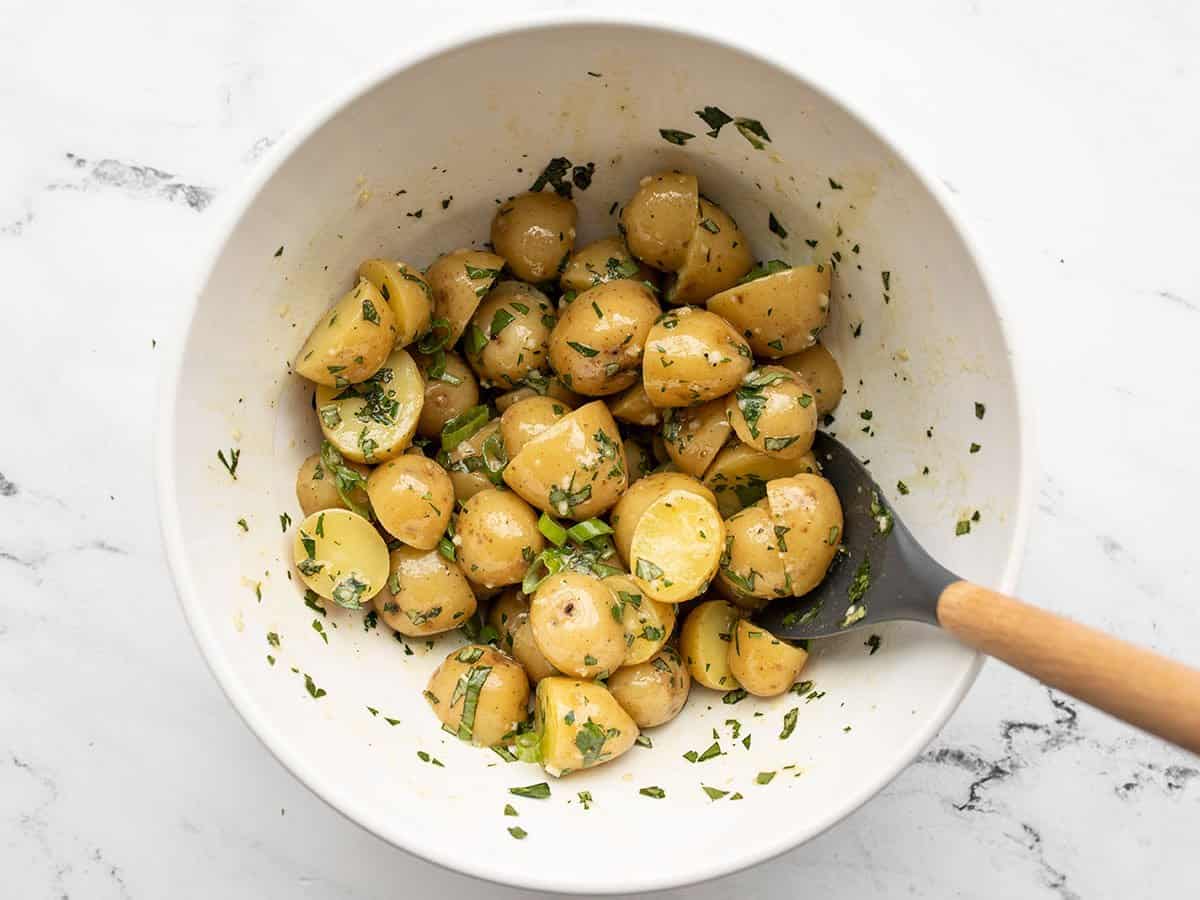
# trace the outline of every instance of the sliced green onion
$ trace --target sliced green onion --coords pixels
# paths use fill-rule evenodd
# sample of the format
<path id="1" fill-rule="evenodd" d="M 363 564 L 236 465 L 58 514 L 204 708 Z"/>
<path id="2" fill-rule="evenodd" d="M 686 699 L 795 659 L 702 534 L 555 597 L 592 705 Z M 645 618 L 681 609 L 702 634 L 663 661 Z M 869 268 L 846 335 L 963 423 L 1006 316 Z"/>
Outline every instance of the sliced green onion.
<path id="1" fill-rule="evenodd" d="M 450 340 L 451 328 L 449 320 L 443 317 L 437 317 L 432 320 L 429 331 L 417 342 L 417 350 L 424 354 L 431 354 L 444 349 Z"/>
<path id="2" fill-rule="evenodd" d="M 555 546 L 560 547 L 564 544 L 570 532 L 569 530 L 564 528 L 544 511 L 539 520 L 538 525 L 539 531 Z"/>
<path id="3" fill-rule="evenodd" d="M 595 538 L 613 533 L 613 529 L 609 525 L 597 518 L 592 518 L 576 524 L 567 529 L 566 534 L 573 540 L 579 543 L 585 543 Z"/>
<path id="4" fill-rule="evenodd" d="M 488 410 L 486 406 L 479 405 L 471 407 L 448 421 L 443 426 L 441 438 L 442 450 L 447 452 L 451 451 L 464 441 L 468 439 L 481 429 L 488 421 Z"/>

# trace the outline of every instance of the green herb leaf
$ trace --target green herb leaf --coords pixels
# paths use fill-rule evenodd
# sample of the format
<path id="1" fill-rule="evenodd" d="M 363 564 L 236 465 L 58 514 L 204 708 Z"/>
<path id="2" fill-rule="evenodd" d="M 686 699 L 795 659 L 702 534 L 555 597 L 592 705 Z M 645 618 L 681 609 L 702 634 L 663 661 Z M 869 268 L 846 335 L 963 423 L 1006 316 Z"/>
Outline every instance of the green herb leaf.
<path id="1" fill-rule="evenodd" d="M 548 782 L 541 782 L 527 786 L 510 788 L 509 793 L 517 796 L 534 799 L 545 799 L 551 797 L 551 790 Z"/>
<path id="2" fill-rule="evenodd" d="M 566 341 L 567 345 L 582 355 L 589 358 L 595 357 L 599 354 L 599 350 L 576 341 Z"/>
<path id="3" fill-rule="evenodd" d="M 770 142 L 771 140 L 766 130 L 758 120 L 738 116 L 734 123 L 739 132 L 755 149 L 760 150 L 764 149 L 763 141 Z"/>
<path id="4" fill-rule="evenodd" d="M 656 786 L 652 786 L 648 787 L 644 787 L 639 790 L 639 794 L 656 799 L 663 799 L 666 795 L 665 791 L 660 787 Z"/>
<path id="5" fill-rule="evenodd" d="M 639 578 L 648 581 L 652 581 L 661 577 L 664 573 L 662 569 L 652 561 L 642 558 L 638 558 L 636 562 L 636 573 Z"/>
<path id="6" fill-rule="evenodd" d="M 760 785 L 765 785 L 770 783 L 776 775 L 776 771 L 766 771 L 758 773 L 756 777 L 756 783 Z"/>
<path id="7" fill-rule="evenodd" d="M 444 452 L 450 452 L 460 444 L 474 435 L 488 422 L 488 410 L 486 406 L 478 405 L 469 408 L 446 422 L 442 429 L 441 440 L 441 447 Z"/>
<path id="8" fill-rule="evenodd" d="M 773 212 L 769 212 L 768 226 L 770 231 L 778 236 L 782 239 L 788 238 L 788 231 L 779 221 Z"/>
<path id="9" fill-rule="evenodd" d="M 701 118 L 711 129 L 705 133 L 712 138 L 718 138 L 721 128 L 735 120 L 719 108 L 714 106 L 706 106 L 701 110 L 696 111 L 696 115 Z"/>
<path id="10" fill-rule="evenodd" d="M 700 785 L 709 798 L 715 801 L 727 796 L 729 792 L 717 788 L 704 785 Z"/>
<path id="11" fill-rule="evenodd" d="M 786 739 L 790 737 L 795 728 L 799 711 L 798 707 L 794 707 L 785 713 L 782 729 L 780 735 L 780 739 Z"/>
<path id="12" fill-rule="evenodd" d="M 681 146 L 685 144 L 688 140 L 693 139 L 695 135 L 684 131 L 673 129 L 659 129 L 659 132 L 663 139 L 673 144 Z"/>
<path id="13" fill-rule="evenodd" d="M 218 450 L 217 455 L 218 459 L 226 469 L 233 480 L 237 481 L 237 469 L 240 457 L 241 450 L 230 448 L 228 460 L 223 451 Z"/>
<path id="14" fill-rule="evenodd" d="M 547 513 L 543 512 L 539 519 L 538 526 L 539 530 L 547 540 L 556 546 L 561 547 L 566 541 L 569 531 L 553 519 Z"/>
<path id="15" fill-rule="evenodd" d="M 527 836 L 527 832 L 519 826 L 512 826 L 507 829 L 512 837 L 518 840 L 524 840 Z"/>
<path id="16" fill-rule="evenodd" d="M 490 337 L 495 338 L 510 324 L 515 320 L 515 316 L 507 310 L 501 308 L 496 311 L 494 315 L 489 329 Z"/>

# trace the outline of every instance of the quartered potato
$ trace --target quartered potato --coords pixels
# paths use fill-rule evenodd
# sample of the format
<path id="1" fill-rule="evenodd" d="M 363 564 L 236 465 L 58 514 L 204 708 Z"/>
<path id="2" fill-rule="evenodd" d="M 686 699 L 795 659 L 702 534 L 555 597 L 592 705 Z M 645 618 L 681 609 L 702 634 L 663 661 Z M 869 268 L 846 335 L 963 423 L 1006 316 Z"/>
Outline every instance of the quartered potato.
<path id="1" fill-rule="evenodd" d="M 616 574 L 603 579 L 603 583 L 615 594 L 621 605 L 626 648 L 623 665 L 633 665 L 647 660 L 664 646 L 674 629 L 676 618 L 676 610 L 673 604 L 659 602 L 646 595 L 640 584 L 628 575 Z"/>
<path id="2" fill-rule="evenodd" d="M 650 286 L 657 286 L 658 272 L 634 259 L 619 235 L 596 241 L 575 251 L 568 260 L 559 280 L 561 290 L 579 293 L 604 282 L 620 279 L 630 279 L 649 282 Z"/>
<path id="3" fill-rule="evenodd" d="M 561 777 L 578 770 L 589 768 L 611 761 L 632 747 L 640 732 L 637 725 L 603 685 L 594 682 L 562 677 L 546 677 L 538 683 L 535 702 L 535 727 L 540 736 L 540 753 L 543 767 L 551 775 Z"/>
<path id="4" fill-rule="evenodd" d="M 372 259 L 364 262 L 359 267 L 358 276 L 367 280 L 378 290 L 394 314 L 396 329 L 395 346 L 404 347 L 429 331 L 432 317 L 433 303 L 432 289 L 418 269 L 402 262 L 382 259 Z"/>
<path id="5" fill-rule="evenodd" d="M 738 438 L 748 445 L 767 454 L 784 459 L 801 457 L 811 450 L 817 427 L 817 408 L 811 388 L 790 370 L 780 366 L 767 366 L 751 372 L 727 401 L 727 413 Z"/>
<path id="6" fill-rule="evenodd" d="M 504 482 L 531 505 L 555 515 L 581 520 L 600 514 L 614 505 L 627 486 L 627 475 L 617 427 L 604 402 L 594 401 L 575 410 L 531 440 L 510 460 L 503 474 Z"/>
<path id="7" fill-rule="evenodd" d="M 549 340 L 549 357 L 551 365 L 565 384 L 578 393 L 590 396 L 608 395 L 626 389 L 636 381 L 641 370 L 646 337 L 660 310 L 651 290 L 642 282 L 622 279 L 603 283 L 580 294 L 562 310 Z"/>
<path id="8" fill-rule="evenodd" d="M 830 269 L 822 264 L 787 268 L 740 284 L 733 284 L 708 298 L 707 309 L 728 320 L 749 342 L 756 355 L 771 358 L 780 358 L 812 346 L 826 325 L 830 299 Z"/>
<path id="9" fill-rule="evenodd" d="M 500 431 L 500 420 L 492 418 L 438 459 L 443 461 L 454 488 L 456 499 L 463 504 L 480 491 L 495 487 L 500 483 L 504 469 L 504 463 L 508 456 Z M 452 426 L 457 420 L 452 420 L 446 427 Z"/>
<path id="10" fill-rule="evenodd" d="M 736 689 L 739 685 L 730 668 L 728 649 L 732 640 L 732 632 L 739 618 L 738 608 L 723 600 L 708 600 L 693 608 L 682 626 L 680 638 L 680 652 L 693 679 L 703 686 L 722 691 Z"/>
<path id="11" fill-rule="evenodd" d="M 640 728 L 648 728 L 663 724 L 677 716 L 684 706 L 690 690 L 691 678 L 678 652 L 669 645 L 647 660 L 621 668 L 609 678 L 607 683 L 609 691 Z"/>
<path id="12" fill-rule="evenodd" d="M 699 219 L 687 248 L 686 258 L 673 277 L 669 279 L 664 294 L 666 302 L 673 305 L 700 303 L 733 286 L 753 268 L 754 258 L 746 238 L 732 218 L 718 206 L 701 197 L 699 201 Z"/>
<path id="13" fill-rule="evenodd" d="M 779 547 L 793 596 L 802 596 L 817 586 L 823 579 L 839 548 L 844 524 L 841 504 L 831 483 L 821 476 L 804 474 L 773 480 L 767 484 L 767 500 L 779 537 Z"/>
<path id="14" fill-rule="evenodd" d="M 317 413 L 325 438 L 345 457 L 355 462 L 374 464 L 386 461 L 400 455 L 411 443 L 424 402 L 425 385 L 413 359 L 404 349 L 398 349 L 391 354 L 383 365 L 366 381 L 337 388 L 319 385 L 316 392 Z"/>
<path id="15" fill-rule="evenodd" d="M 721 516 L 727 519 L 739 510 L 752 505 L 766 496 L 766 485 L 770 480 L 804 473 L 820 474 L 820 469 L 811 451 L 795 458 L 785 459 L 768 454 L 740 442 L 735 442 L 721 450 L 704 474 L 703 482 L 714 493 Z"/>
<path id="16" fill-rule="evenodd" d="M 431 438 L 439 436 L 446 422 L 479 403 L 480 396 L 479 387 L 475 374 L 458 354 L 450 352 L 428 356 L 417 356 L 416 361 L 425 380 L 423 404 L 416 431 L 423 437 Z"/>
<path id="17" fill-rule="evenodd" d="M 427 269 L 425 277 L 433 292 L 434 302 L 434 318 L 444 320 L 442 327 L 447 335 L 444 347 L 451 347 L 458 341 L 475 311 L 498 277 L 505 264 L 504 258 L 494 253 L 463 248 L 441 256 Z"/>
<path id="18" fill-rule="evenodd" d="M 761 601 L 775 597 L 785 597 L 791 594 L 790 587 L 779 545 L 781 535 L 787 537 L 781 526 L 777 526 L 769 510 L 763 501 L 735 514 L 725 522 L 727 536 L 725 554 L 717 577 L 723 593 L 742 608 L 755 609 L 763 605 Z"/>
<path id="19" fill-rule="evenodd" d="M 472 581 L 487 587 L 499 587 L 520 582 L 530 563 L 545 546 L 545 540 L 538 528 L 538 516 L 531 507 L 513 492 L 489 488 L 476 493 L 466 501 L 457 519 L 454 542 L 458 549 L 458 560 L 465 575 Z"/>
<path id="20" fill-rule="evenodd" d="M 512 198 L 498 208 L 491 225 L 491 242 L 497 253 L 504 257 L 514 275 L 523 281 L 536 284 L 556 279 L 565 266 L 573 249 L 576 233 L 577 211 L 572 201 L 552 192 L 528 192 Z"/>
<path id="21" fill-rule="evenodd" d="M 519 587 L 513 587 L 503 592 L 490 606 L 487 621 L 498 634 L 500 646 L 520 663 L 525 670 L 530 681 L 535 683 L 546 677 L 560 674 L 544 655 L 534 640 L 529 618 L 529 600 Z"/>
<path id="22" fill-rule="evenodd" d="M 479 376 L 482 386 L 506 389 L 518 386 L 530 371 L 546 367 L 550 334 L 556 322 L 550 301 L 542 292 L 531 286 L 517 281 L 502 281 L 489 292 L 475 313 L 467 329 L 464 342 L 468 360 Z"/>
<path id="23" fill-rule="evenodd" d="M 697 407 L 665 410 L 662 434 L 668 454 L 679 470 L 698 478 L 702 477 L 722 447 L 732 434 L 732 428 L 726 415 L 725 401 L 718 399 Z"/>
<path id="24" fill-rule="evenodd" d="M 303 583 L 321 597 L 347 608 L 358 609 L 382 589 L 388 577 L 388 551 L 383 539 L 369 521 L 355 513 L 341 509 L 330 509 L 309 515 L 298 527 L 293 542 L 293 559 Z"/>
<path id="25" fill-rule="evenodd" d="M 492 746 L 511 743 L 518 725 L 524 722 L 530 692 L 527 677 L 519 664 L 509 656 L 486 645 L 473 644 L 452 651 L 432 675 L 424 695 L 442 723 L 460 738 L 481 746 Z"/>
<path id="26" fill-rule="evenodd" d="M 824 345 L 816 344 L 808 349 L 780 360 L 778 364 L 795 372 L 812 388 L 816 401 L 818 415 L 823 416 L 831 412 L 839 404 L 844 388 L 843 374 L 836 360 Z"/>
<path id="27" fill-rule="evenodd" d="M 392 351 L 397 337 L 396 321 L 391 308 L 376 288 L 368 280 L 360 279 L 355 287 L 340 298 L 315 326 L 297 356 L 293 366 L 294 371 L 317 384 L 333 388 L 362 382 L 376 373 Z"/>
<path id="28" fill-rule="evenodd" d="M 621 666 L 626 654 L 625 634 L 620 600 L 607 585 L 590 575 L 569 570 L 548 576 L 538 587 L 531 598 L 529 619 L 536 644 L 552 665 L 565 674 L 582 678 L 595 678 L 609 674 Z"/>
<path id="29" fill-rule="evenodd" d="M 677 172 L 665 172 L 642 178 L 637 191 L 621 211 L 621 231 L 630 250 L 635 257 L 661 271 L 672 272 L 682 267 L 687 259 L 687 250 L 697 226 L 700 206 L 698 182 L 695 176 Z"/>
<path id="30" fill-rule="evenodd" d="M 297 474 L 296 487 L 297 500 L 304 515 L 308 516 L 322 510 L 348 507 L 337 488 L 335 473 L 330 472 L 322 463 L 321 454 L 313 454 L 304 460 Z M 351 487 L 348 493 L 350 500 L 363 510 L 367 507 L 368 500 L 364 485 L 370 469 L 358 463 L 343 463 L 361 478 L 362 482 Z"/>
<path id="31" fill-rule="evenodd" d="M 733 328 L 718 316 L 694 306 L 666 312 L 654 325 L 645 339 L 645 350 L 642 367 L 642 382 L 649 402 L 658 407 L 694 406 L 728 394 L 736 388 L 753 365 L 750 349 Z"/>
<path id="32" fill-rule="evenodd" d="M 535 396 L 547 396 L 564 402 L 572 409 L 583 403 L 585 398 L 567 388 L 556 375 L 546 375 L 541 372 L 531 372 L 524 378 L 524 386 L 498 395 L 495 400 L 496 409 L 502 413 L 511 405 L 524 399 Z"/>
<path id="33" fill-rule="evenodd" d="M 572 408 L 561 401 L 547 396 L 533 395 L 517 402 L 506 408 L 500 418 L 500 427 L 505 446 L 510 454 L 517 455 L 527 442 L 536 437 L 563 418 Z"/>
<path id="34" fill-rule="evenodd" d="M 646 427 L 657 426 L 661 421 L 661 410 L 650 402 L 643 384 L 639 379 L 633 385 L 614 397 L 608 399 L 609 408 L 615 418 L 628 424 Z"/>
<path id="35" fill-rule="evenodd" d="M 650 474 L 654 467 L 654 460 L 645 446 L 633 438 L 625 438 L 622 444 L 625 457 L 625 465 L 630 484 Z"/>
<path id="36" fill-rule="evenodd" d="M 610 516 L 610 523 L 614 531 L 613 538 L 619 554 L 629 567 L 633 567 L 630 555 L 635 530 L 646 510 L 657 500 L 669 493 L 680 490 L 689 491 L 715 504 L 715 499 L 711 492 L 693 477 L 677 472 L 662 472 L 649 475 L 631 485 L 614 507 Z"/>
<path id="37" fill-rule="evenodd" d="M 374 603 L 379 616 L 387 625 L 403 635 L 417 637 L 445 632 L 462 626 L 476 611 L 477 599 L 460 568 L 436 550 L 425 550 L 409 547 L 401 547 L 392 551 L 389 558 L 390 573 L 383 589 L 376 595 Z"/>
<path id="38" fill-rule="evenodd" d="M 679 603 L 704 593 L 716 572 L 724 547 L 725 529 L 714 502 L 689 490 L 673 490 L 656 499 L 641 516 L 635 528 L 630 546 L 630 566 L 634 576 L 652 598 L 664 603 Z"/>
<path id="39" fill-rule="evenodd" d="M 436 547 L 450 522 L 455 500 L 453 485 L 447 473 L 435 462 L 421 455 L 405 454 L 377 466 L 369 476 L 366 490 L 379 523 L 392 536 L 410 546 L 427 550 Z"/>
<path id="40" fill-rule="evenodd" d="M 806 650 L 783 642 L 767 631 L 743 619 L 738 622 L 733 632 L 733 639 L 728 646 L 729 669 L 740 685 L 751 694 L 763 697 L 777 696 L 787 691 L 795 681 L 807 661 L 808 655 Z"/>

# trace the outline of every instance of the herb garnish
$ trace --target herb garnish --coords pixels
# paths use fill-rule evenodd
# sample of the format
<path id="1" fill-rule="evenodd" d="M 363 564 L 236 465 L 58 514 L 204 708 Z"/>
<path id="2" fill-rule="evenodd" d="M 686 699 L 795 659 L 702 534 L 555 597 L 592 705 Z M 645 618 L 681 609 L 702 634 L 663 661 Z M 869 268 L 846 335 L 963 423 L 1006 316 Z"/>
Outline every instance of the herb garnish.
<path id="1" fill-rule="evenodd" d="M 788 231 L 779 221 L 773 212 L 769 212 L 768 226 L 770 231 L 778 236 L 782 239 L 788 238 Z"/>
<path id="2" fill-rule="evenodd" d="M 241 451 L 238 449 L 231 448 L 229 452 L 229 458 L 227 459 L 223 451 L 218 449 L 217 457 L 228 472 L 233 480 L 237 481 L 237 475 L 236 473 L 239 461 Z"/>
<path id="3" fill-rule="evenodd" d="M 706 106 L 701 110 L 697 110 L 696 115 L 702 119 L 709 127 L 711 130 L 705 133 L 712 138 L 717 138 L 722 127 L 734 121 L 732 117 L 719 108 L 714 106 Z"/>
<path id="4" fill-rule="evenodd" d="M 545 782 L 542 782 L 526 786 L 510 788 L 509 793 L 517 796 L 534 799 L 545 799 L 551 797 L 551 790 L 549 784 Z"/>
<path id="5" fill-rule="evenodd" d="M 680 146 L 684 145 L 687 141 L 694 138 L 694 134 L 675 129 L 659 129 L 659 133 L 664 139 L 670 143 Z"/>

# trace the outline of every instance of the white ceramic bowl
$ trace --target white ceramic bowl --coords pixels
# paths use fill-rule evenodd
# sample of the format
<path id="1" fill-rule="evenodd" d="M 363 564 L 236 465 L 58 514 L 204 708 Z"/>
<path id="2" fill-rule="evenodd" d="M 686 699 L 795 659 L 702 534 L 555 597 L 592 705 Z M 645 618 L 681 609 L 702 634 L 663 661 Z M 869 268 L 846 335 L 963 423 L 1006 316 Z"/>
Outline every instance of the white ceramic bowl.
<path id="1" fill-rule="evenodd" d="M 543 780 L 541 771 L 462 744 L 440 730 L 420 694 L 428 675 L 450 645 L 414 643 L 410 657 L 383 627 L 368 633 L 360 615 L 331 611 L 320 637 L 290 570 L 279 514 L 300 518 L 292 489 L 297 464 L 318 445 L 308 392 L 286 366 L 323 308 L 347 287 L 361 258 L 384 254 L 426 265 L 440 251 L 485 240 L 496 200 L 526 189 L 552 156 L 597 165 L 591 188 L 576 193 L 583 240 L 615 232 L 611 205 L 630 196 L 640 176 L 666 167 L 686 168 L 743 225 L 759 257 L 796 261 L 840 250 L 831 325 L 824 336 L 846 371 L 848 389 L 832 429 L 866 457 L 883 486 L 905 480 L 912 493 L 893 499 L 910 527 L 945 564 L 963 575 L 1006 589 L 1013 586 L 1029 508 L 1028 429 L 999 309 L 971 245 L 938 187 L 826 87 L 741 49 L 681 30 L 576 18 L 490 32 L 411 56 L 337 103 L 277 149 L 231 206 L 163 395 L 159 456 L 160 505 L 167 550 L 187 618 L 215 675 L 246 722 L 297 777 L 342 813 L 396 845 L 455 870 L 510 884 L 561 891 L 612 892 L 665 888 L 729 873 L 800 844 L 847 815 L 909 764 L 950 715 L 979 670 L 980 658 L 935 629 L 906 624 L 881 627 L 882 649 L 868 656 L 863 631 L 820 643 L 805 674 L 825 696 L 722 704 L 720 695 L 697 688 L 680 718 L 652 733 L 654 749 L 636 748 L 612 764 L 553 783 L 551 800 L 517 800 L 507 788 Z M 762 121 L 772 141 L 759 152 L 730 125 L 713 140 L 693 111 L 709 104 Z M 716 728 L 725 756 L 692 765 L 681 754 L 710 746 Z M 241 450 L 235 482 L 216 459 L 218 448 Z M 779 738 L 784 711 L 799 706 L 798 725 L 789 740 Z M 683 148 L 663 141 L 660 127 L 696 133 Z M 955 537 L 955 523 L 978 508 L 982 518 L 967 536 Z M 710 800 L 701 784 L 744 794 L 743 801 Z M 731 740 L 727 719 L 738 719 L 752 746 Z M 769 210 L 787 227 L 786 243 L 768 231 Z M 326 695 L 316 700 L 306 691 L 305 672 Z M 638 794 L 652 784 L 666 790 L 661 801 Z M 530 836 L 516 842 L 505 829 L 517 822 Z M 521 809 L 519 821 L 501 815 L 510 800 Z M 595 798 L 588 811 L 576 799 L 582 789 Z M 419 760 L 418 750 L 442 760 L 444 768 Z M 765 787 L 754 775 L 779 771 Z"/>

